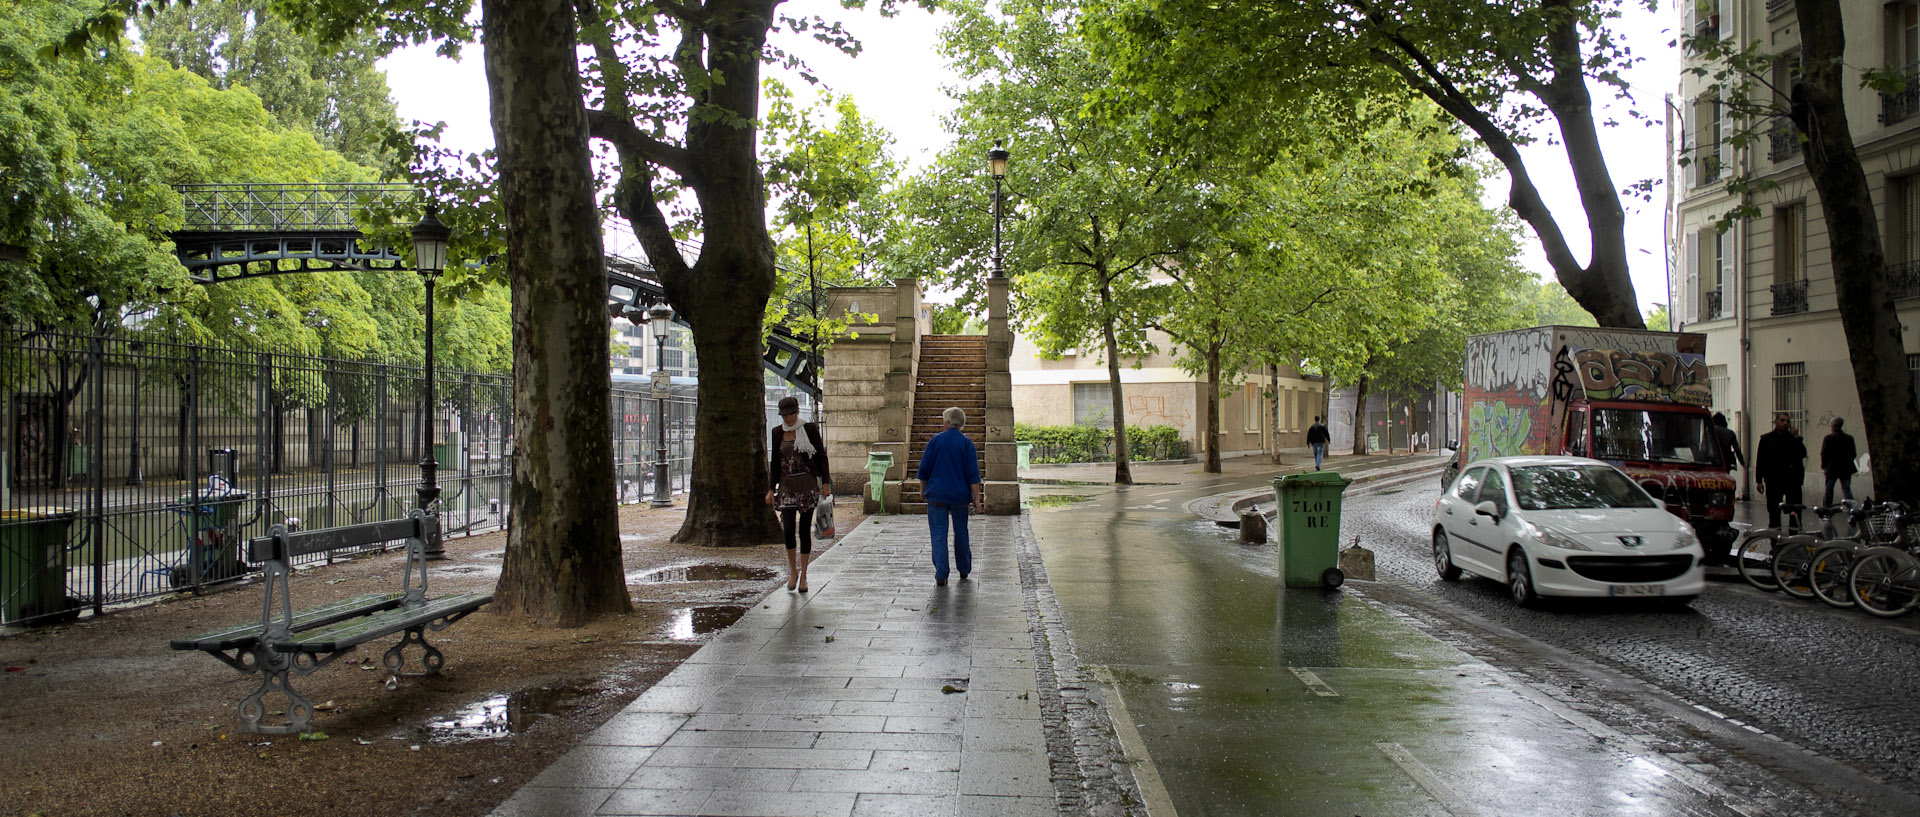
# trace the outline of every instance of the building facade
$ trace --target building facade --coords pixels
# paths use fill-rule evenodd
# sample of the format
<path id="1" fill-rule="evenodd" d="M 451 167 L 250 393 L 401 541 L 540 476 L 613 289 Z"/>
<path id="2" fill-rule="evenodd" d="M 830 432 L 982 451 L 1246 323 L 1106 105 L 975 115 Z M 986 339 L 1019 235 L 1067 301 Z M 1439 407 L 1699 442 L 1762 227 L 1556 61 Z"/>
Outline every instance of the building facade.
<path id="1" fill-rule="evenodd" d="M 1865 435 L 1836 297 L 1825 218 L 1792 125 L 1783 118 L 1751 122 L 1734 116 L 1704 79 L 1689 72 L 1704 61 L 1691 52 L 1683 57 L 1678 98 L 1669 110 L 1680 119 L 1672 145 L 1669 181 L 1673 204 L 1669 217 L 1671 312 L 1679 328 L 1705 334 L 1714 409 L 1726 414 L 1751 458 L 1755 438 L 1769 429 L 1772 414 L 1787 413 L 1809 443 L 1808 488 L 1819 487 L 1819 444 L 1831 419 L 1842 418 L 1864 452 Z M 1920 315 L 1920 84 L 1913 81 L 1920 61 L 1920 1 L 1840 0 L 1847 46 L 1843 79 L 1849 123 L 1873 196 L 1888 264 L 1886 270 L 1904 324 L 1908 368 L 1920 373 L 1920 343 L 1913 330 Z M 1780 101 L 1796 77 L 1800 27 L 1791 0 L 1703 0 L 1681 4 L 1685 29 L 1754 44 L 1786 57 L 1765 80 Z M 1763 183 L 1750 198 L 1758 213 L 1722 228 L 1720 220 L 1740 202 L 1725 184 L 1734 177 Z M 1861 69 L 1871 67 L 1906 73 L 1905 91 L 1888 95 L 1860 86 Z"/>
<path id="2" fill-rule="evenodd" d="M 1305 433 L 1313 417 L 1324 412 L 1324 381 L 1284 368 L 1248 373 L 1220 399 L 1220 445 L 1222 457 L 1247 456 L 1275 450 L 1306 452 Z M 1010 363 L 1014 408 L 1020 422 L 1033 425 L 1081 425 L 1111 427 L 1114 421 L 1109 375 L 1103 355 L 1082 349 L 1071 350 L 1056 360 L 1043 360 L 1035 343 L 1016 333 Z M 1158 354 L 1122 360 L 1121 377 L 1127 424 L 1141 427 L 1176 426 L 1193 457 L 1202 456 L 1201 438 L 1206 415 L 1207 382 L 1177 368 L 1173 354 L 1163 351 Z M 1162 350 L 1175 348 L 1170 339 L 1156 330 L 1148 330 L 1148 339 Z"/>

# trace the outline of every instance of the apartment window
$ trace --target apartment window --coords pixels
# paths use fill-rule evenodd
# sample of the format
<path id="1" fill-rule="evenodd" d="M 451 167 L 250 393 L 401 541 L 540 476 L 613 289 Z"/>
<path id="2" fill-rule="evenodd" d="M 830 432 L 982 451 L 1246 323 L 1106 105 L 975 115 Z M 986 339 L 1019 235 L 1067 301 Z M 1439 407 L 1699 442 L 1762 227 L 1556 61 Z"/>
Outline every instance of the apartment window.
<path id="1" fill-rule="evenodd" d="M 1721 409 L 1731 406 L 1731 399 L 1727 369 L 1725 365 L 1709 366 L 1709 382 L 1712 405 L 1717 409 Z"/>
<path id="2" fill-rule="evenodd" d="M 1242 385 L 1243 426 L 1246 432 L 1258 432 L 1260 428 L 1260 420 L 1263 414 L 1262 407 L 1261 390 L 1257 385 L 1250 383 Z"/>
<path id="3" fill-rule="evenodd" d="M 1705 38 L 1719 38 L 1721 30 L 1721 17 L 1720 0 L 1693 0 L 1689 8 L 1688 28 L 1695 36 Z"/>
<path id="4" fill-rule="evenodd" d="M 1717 97 L 1702 97 L 1694 101 L 1691 114 L 1693 143 L 1689 152 L 1691 163 L 1691 176 L 1695 185 L 1703 185 L 1717 181 L 1721 176 L 1724 165 L 1722 146 L 1724 128 L 1722 107 Z"/>
<path id="5" fill-rule="evenodd" d="M 1731 233 L 1710 226 L 1694 233 L 1687 249 L 1687 261 L 1683 291 L 1684 314 L 1680 316 L 1686 322 L 1718 319 L 1727 313 L 1722 297 L 1722 283 L 1727 278 L 1726 267 L 1731 261 Z"/>
<path id="6" fill-rule="evenodd" d="M 1805 405 L 1806 383 L 1806 367 L 1804 362 L 1776 364 L 1773 379 L 1774 394 L 1773 407 L 1773 414 L 1786 414 L 1796 426 L 1803 425 L 1806 418 Z"/>
<path id="7" fill-rule="evenodd" d="M 664 352 L 665 367 L 671 369 L 680 369 L 683 364 L 682 351 L 669 346 Z"/>
<path id="8" fill-rule="evenodd" d="M 1887 70 L 1905 76 L 1908 80 L 1904 88 L 1896 93 L 1882 93 L 1881 120 L 1883 124 L 1893 124 L 1913 116 L 1920 107 L 1920 89 L 1914 81 L 1920 74 L 1920 3 L 1907 0 L 1886 5 L 1885 48 Z"/>
<path id="9" fill-rule="evenodd" d="M 1072 385 L 1073 393 L 1074 424 L 1102 428 L 1113 428 L 1111 386 L 1107 381 L 1100 382 L 1076 383 Z"/>
<path id="10" fill-rule="evenodd" d="M 1805 205 L 1797 202 L 1776 208 L 1774 218 L 1773 248 L 1774 252 L 1774 283 L 1791 283 L 1805 279 Z"/>

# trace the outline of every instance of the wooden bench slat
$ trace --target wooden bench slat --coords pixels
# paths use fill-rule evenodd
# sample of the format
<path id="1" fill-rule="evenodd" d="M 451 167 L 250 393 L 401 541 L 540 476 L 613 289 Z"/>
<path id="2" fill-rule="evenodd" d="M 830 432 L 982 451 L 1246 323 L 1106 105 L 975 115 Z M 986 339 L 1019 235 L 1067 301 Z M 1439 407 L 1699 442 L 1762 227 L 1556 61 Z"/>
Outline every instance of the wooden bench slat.
<path id="1" fill-rule="evenodd" d="M 369 616 L 350 619 L 325 627 L 308 631 L 272 645 L 273 650 L 284 652 L 328 653 L 341 651 L 365 642 L 429 623 L 448 616 L 471 611 L 492 601 L 491 594 L 462 594 L 432 599 L 420 608 L 398 607 Z"/>
<path id="2" fill-rule="evenodd" d="M 290 626 L 291 632 L 300 632 L 400 606 L 405 599 L 401 592 L 363 595 L 296 612 Z M 263 628 L 258 620 L 226 629 L 170 640 L 170 648 L 178 650 L 223 650 L 249 646 L 263 636 Z"/>

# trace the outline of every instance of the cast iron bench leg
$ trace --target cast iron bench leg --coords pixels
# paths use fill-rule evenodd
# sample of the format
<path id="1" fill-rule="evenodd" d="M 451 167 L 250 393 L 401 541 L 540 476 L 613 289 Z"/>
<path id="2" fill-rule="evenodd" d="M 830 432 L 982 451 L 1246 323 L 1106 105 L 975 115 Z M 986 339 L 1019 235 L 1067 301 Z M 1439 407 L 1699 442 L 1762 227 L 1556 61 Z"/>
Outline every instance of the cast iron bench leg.
<path id="1" fill-rule="evenodd" d="M 404 675 L 438 675 L 444 663 L 444 657 L 440 650 L 428 643 L 424 637 L 424 632 L 428 625 L 407 628 L 401 641 L 383 653 L 382 662 L 391 675 L 397 677 Z M 421 661 L 424 671 L 420 673 L 402 673 L 405 663 L 405 650 L 410 645 L 416 645 L 422 650 Z"/>
<path id="2" fill-rule="evenodd" d="M 259 687 L 240 702 L 239 711 L 242 731 L 265 734 L 296 734 L 308 731 L 314 711 L 313 703 L 290 686 L 289 675 L 293 668 L 291 656 L 274 652 L 263 643 L 255 649 L 257 666 L 262 675 Z M 264 697 L 275 692 L 286 699 L 287 723 L 278 725 L 262 724 L 261 720 L 266 712 Z"/>

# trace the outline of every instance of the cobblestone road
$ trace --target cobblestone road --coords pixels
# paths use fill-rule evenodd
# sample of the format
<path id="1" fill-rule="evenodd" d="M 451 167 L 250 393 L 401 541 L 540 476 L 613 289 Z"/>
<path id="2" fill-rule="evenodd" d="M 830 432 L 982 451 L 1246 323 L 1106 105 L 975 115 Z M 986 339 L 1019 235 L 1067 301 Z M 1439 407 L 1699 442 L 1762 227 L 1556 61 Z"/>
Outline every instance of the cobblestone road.
<path id="1" fill-rule="evenodd" d="M 1455 585 L 1437 580 L 1428 558 L 1433 488 L 1421 482 L 1398 490 L 1350 498 L 1342 523 L 1342 539 L 1358 538 L 1376 553 L 1379 584 L 1359 585 L 1361 592 L 1416 619 L 1462 648 L 1501 666 L 1515 665 L 1577 706 L 1603 710 L 1607 717 L 1637 719 L 1661 750 L 1713 772 L 1756 773 L 1747 793 L 1763 801 L 1826 813 L 1788 768 L 1782 780 L 1779 757 L 1797 754 L 1780 741 L 1813 753 L 1797 771 L 1816 778 L 1839 772 L 1827 758 L 1863 773 L 1854 788 L 1872 791 L 1880 781 L 1908 798 L 1920 790 L 1920 617 L 1886 621 L 1732 583 L 1714 581 L 1689 611 L 1591 602 L 1558 602 L 1536 611 L 1517 608 L 1498 582 L 1470 577 Z M 1752 736 L 1748 749 L 1705 749 L 1693 736 L 1730 732 Z M 1664 713 L 1647 701 L 1647 684 L 1681 701 Z M 1714 729 L 1710 717 L 1739 727 Z M 1595 672 L 1620 681 L 1593 683 Z"/>

